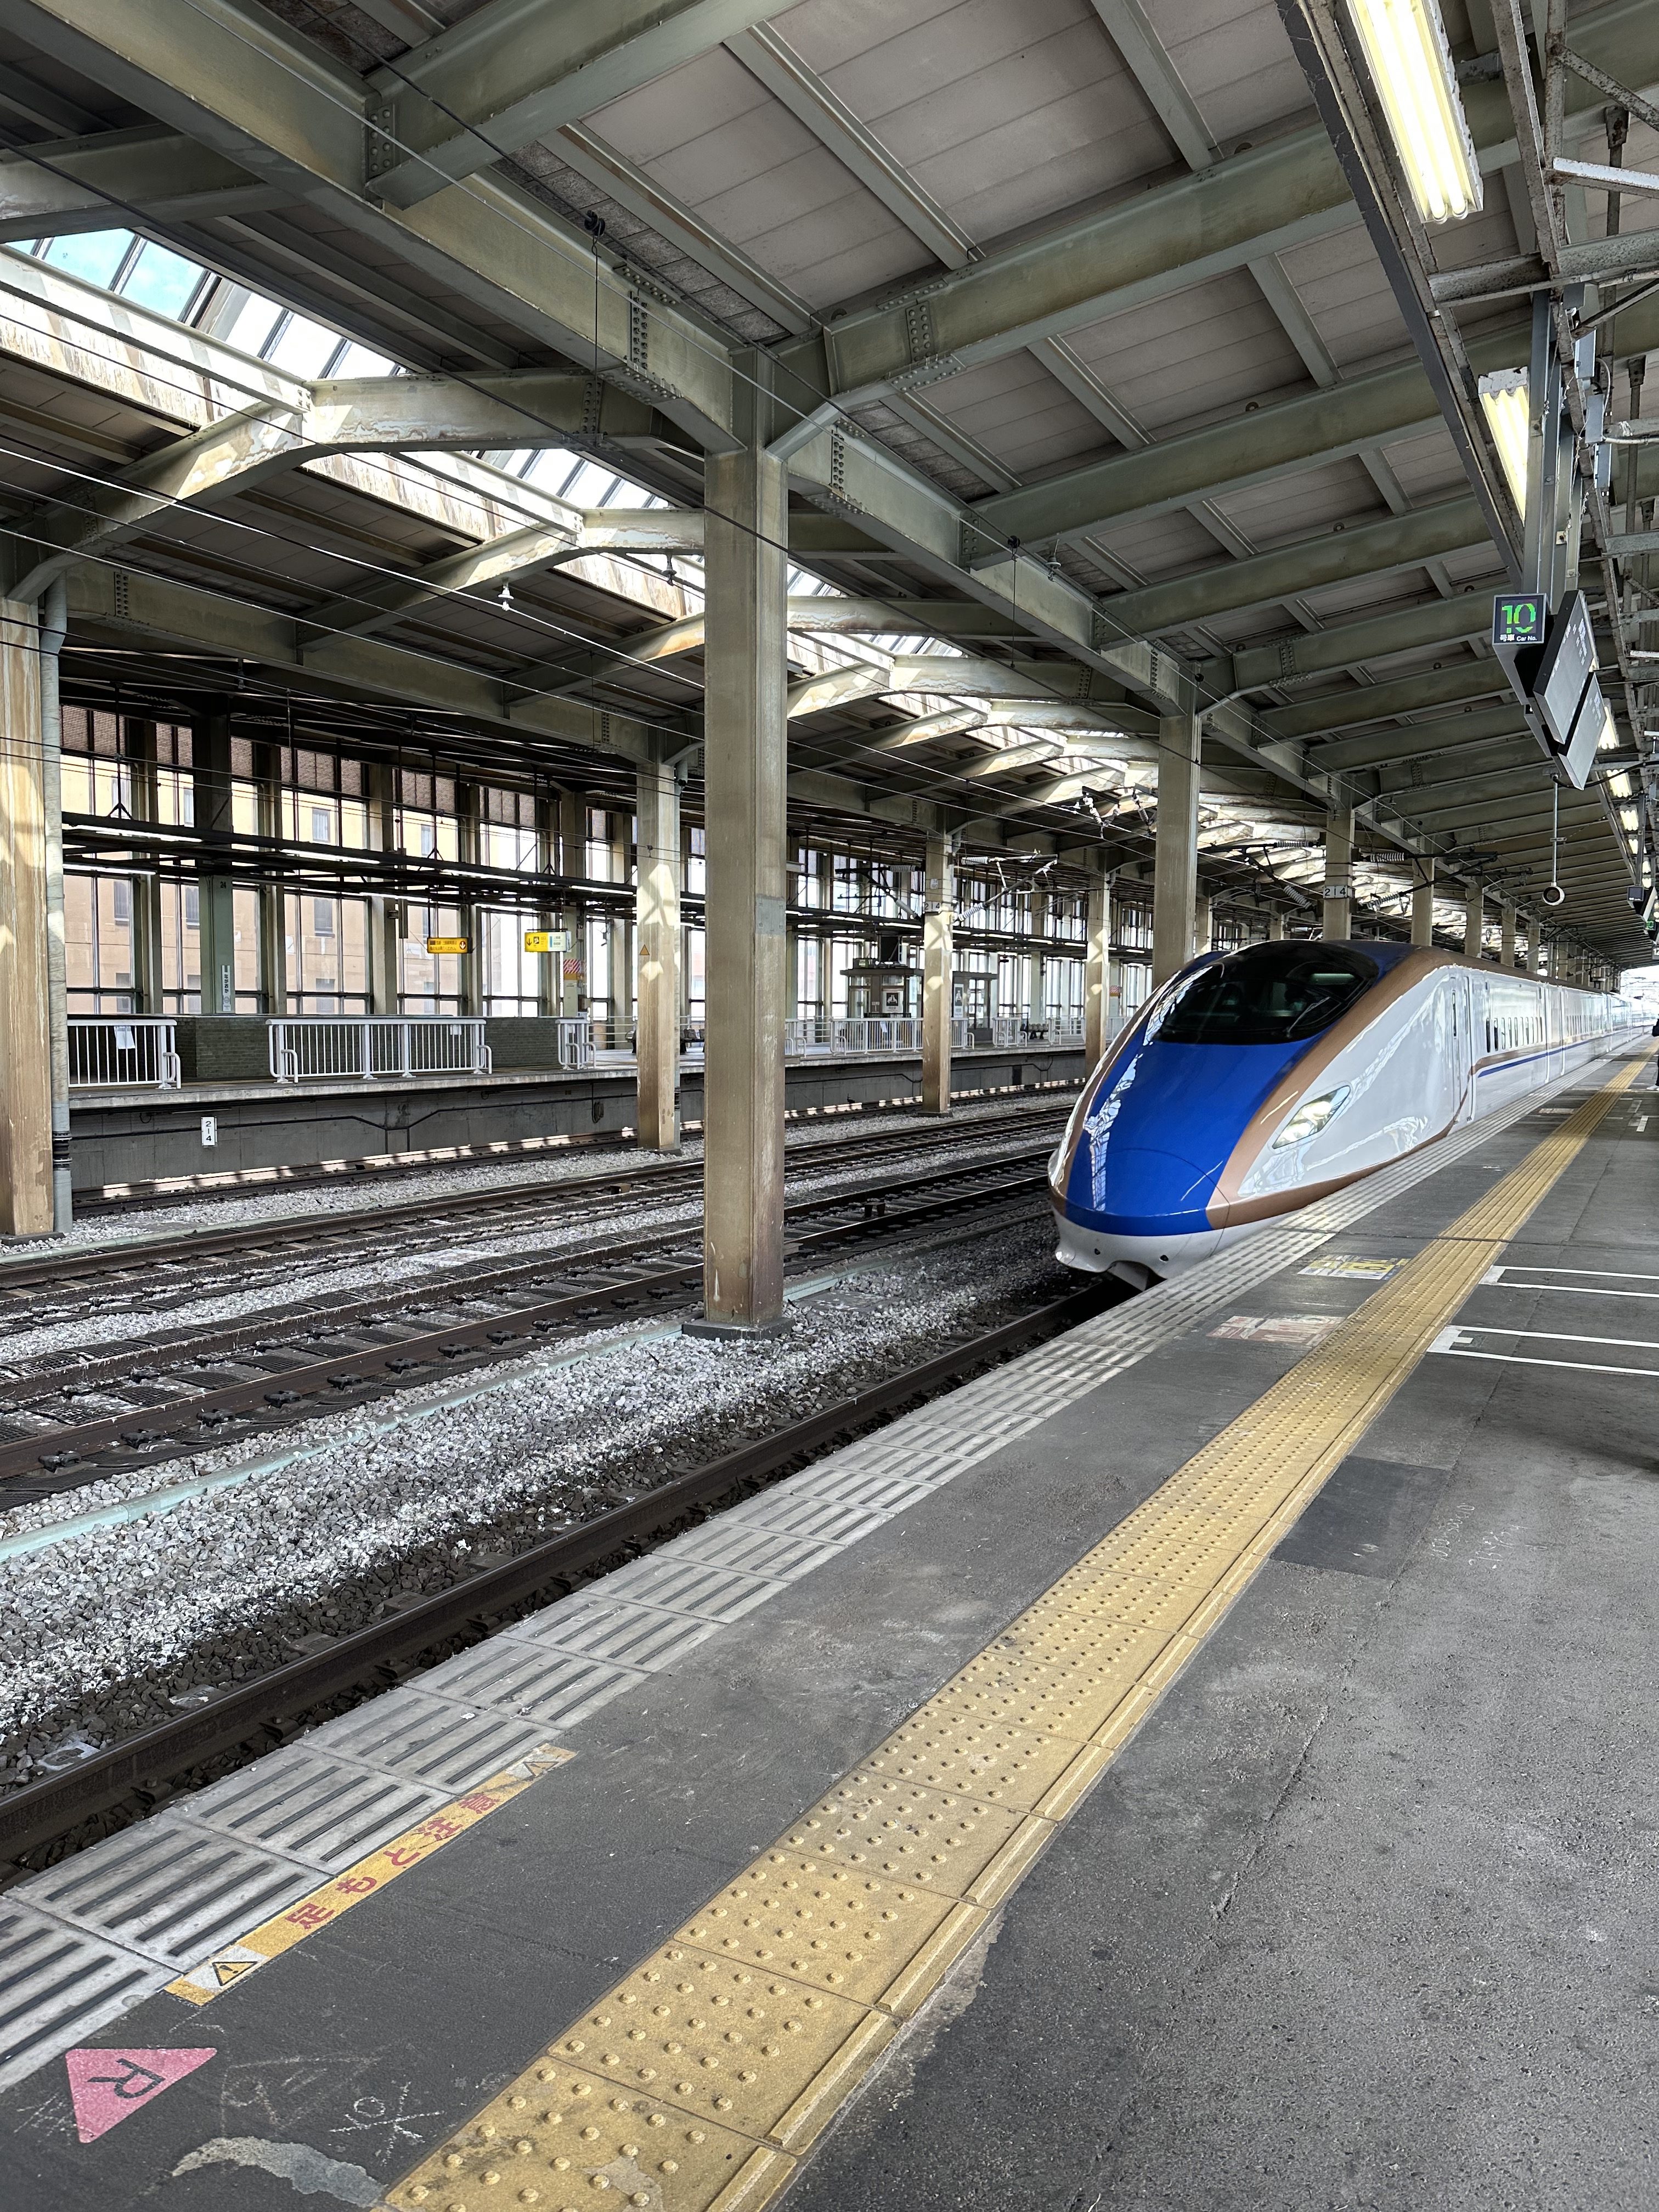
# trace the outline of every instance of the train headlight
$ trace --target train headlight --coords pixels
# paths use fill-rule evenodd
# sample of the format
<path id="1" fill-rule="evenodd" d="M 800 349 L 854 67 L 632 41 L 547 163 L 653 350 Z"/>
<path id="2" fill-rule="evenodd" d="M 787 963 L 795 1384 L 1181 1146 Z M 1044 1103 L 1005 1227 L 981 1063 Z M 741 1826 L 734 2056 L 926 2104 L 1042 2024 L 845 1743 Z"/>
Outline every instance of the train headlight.
<path id="1" fill-rule="evenodd" d="M 1303 1141 L 1319 1133 L 1344 1103 L 1349 1095 L 1351 1085 L 1343 1085 L 1333 1091 L 1305 1103 L 1295 1113 L 1273 1140 L 1273 1148 L 1277 1149 Z"/>

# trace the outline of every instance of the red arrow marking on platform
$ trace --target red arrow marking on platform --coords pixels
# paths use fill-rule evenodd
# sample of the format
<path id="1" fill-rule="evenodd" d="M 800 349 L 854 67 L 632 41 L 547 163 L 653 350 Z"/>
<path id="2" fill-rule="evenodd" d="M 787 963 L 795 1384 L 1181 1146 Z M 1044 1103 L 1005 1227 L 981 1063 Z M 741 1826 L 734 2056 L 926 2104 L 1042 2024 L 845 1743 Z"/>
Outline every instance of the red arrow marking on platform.
<path id="1" fill-rule="evenodd" d="M 217 2055 L 216 2047 L 125 2050 L 79 2047 L 64 2054 L 79 2137 L 83 2145 L 96 2140 L 176 2082 Z"/>

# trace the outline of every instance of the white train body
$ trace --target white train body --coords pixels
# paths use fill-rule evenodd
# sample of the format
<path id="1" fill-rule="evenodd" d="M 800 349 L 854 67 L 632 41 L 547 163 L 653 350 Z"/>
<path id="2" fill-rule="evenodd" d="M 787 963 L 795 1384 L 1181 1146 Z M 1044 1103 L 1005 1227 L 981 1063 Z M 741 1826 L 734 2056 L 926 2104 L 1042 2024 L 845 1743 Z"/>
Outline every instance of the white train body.
<path id="1" fill-rule="evenodd" d="M 1121 1032 L 1087 1082 L 1049 1169 L 1061 1261 L 1088 1272 L 1114 1271 L 1138 1281 L 1172 1274 L 1265 1225 L 1410 1154 L 1644 1033 L 1626 1000 L 1545 981 L 1436 950 L 1369 944 L 1295 941 L 1206 956 L 1169 981 Z"/>

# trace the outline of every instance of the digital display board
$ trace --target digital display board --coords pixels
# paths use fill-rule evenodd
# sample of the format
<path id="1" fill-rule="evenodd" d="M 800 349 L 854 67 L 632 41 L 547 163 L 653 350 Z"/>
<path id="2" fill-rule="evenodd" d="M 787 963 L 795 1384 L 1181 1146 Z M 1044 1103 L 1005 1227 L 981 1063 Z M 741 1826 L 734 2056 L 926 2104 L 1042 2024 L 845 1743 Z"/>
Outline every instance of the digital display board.
<path id="1" fill-rule="evenodd" d="M 1541 595 L 1523 596 L 1499 595 L 1494 602 L 1492 641 L 1495 647 L 1541 646 L 1546 641 L 1549 620 L 1549 601 Z"/>

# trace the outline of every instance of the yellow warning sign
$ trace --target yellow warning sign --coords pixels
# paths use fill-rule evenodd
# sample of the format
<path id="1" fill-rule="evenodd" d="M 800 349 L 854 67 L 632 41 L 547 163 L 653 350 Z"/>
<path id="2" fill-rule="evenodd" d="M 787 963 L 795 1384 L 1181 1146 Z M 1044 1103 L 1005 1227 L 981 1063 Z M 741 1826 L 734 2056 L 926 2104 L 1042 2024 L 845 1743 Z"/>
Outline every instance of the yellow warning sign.
<path id="1" fill-rule="evenodd" d="M 429 936 L 424 941 L 428 956 L 464 955 L 471 951 L 471 939 L 466 937 L 443 937 Z"/>
<path id="2" fill-rule="evenodd" d="M 333 1921 L 511 1800 L 541 1775 L 574 1759 L 574 1752 L 544 1744 L 459 1798 L 454 1800 L 234 1942 L 221 1948 L 167 1985 L 169 1992 L 199 2007 Z"/>

